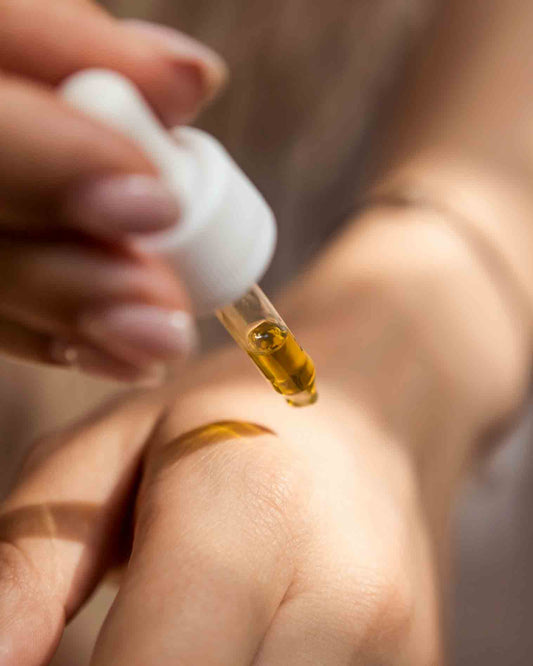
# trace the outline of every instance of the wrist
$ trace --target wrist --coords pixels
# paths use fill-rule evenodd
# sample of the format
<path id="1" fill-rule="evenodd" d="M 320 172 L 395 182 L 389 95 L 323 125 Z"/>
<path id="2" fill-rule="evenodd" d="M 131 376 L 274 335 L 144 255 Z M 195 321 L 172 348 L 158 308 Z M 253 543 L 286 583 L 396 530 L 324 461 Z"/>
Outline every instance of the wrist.
<path id="1" fill-rule="evenodd" d="M 441 214 L 448 225 L 462 237 L 478 260 L 484 262 L 489 275 L 506 294 L 508 302 L 512 304 L 523 323 L 531 329 L 533 325 L 533 200 L 531 193 L 532 172 L 528 164 L 500 156 L 476 155 L 474 150 L 463 154 L 457 151 L 451 155 L 438 150 L 426 151 L 390 170 L 371 191 L 370 201 L 387 200 L 394 206 L 394 199 L 399 207 L 421 208 Z"/>
<path id="2" fill-rule="evenodd" d="M 452 229 L 443 211 L 412 208 L 377 207 L 364 213 L 290 293 L 284 308 L 294 319 L 299 337 L 317 363 L 318 383 L 325 381 L 366 406 L 401 441 L 411 449 L 420 466 L 439 468 L 445 459 L 451 475 L 458 475 L 465 463 L 493 429 L 498 428 L 515 414 L 527 392 L 530 352 L 529 329 L 488 274 L 484 264 L 465 240 Z"/>

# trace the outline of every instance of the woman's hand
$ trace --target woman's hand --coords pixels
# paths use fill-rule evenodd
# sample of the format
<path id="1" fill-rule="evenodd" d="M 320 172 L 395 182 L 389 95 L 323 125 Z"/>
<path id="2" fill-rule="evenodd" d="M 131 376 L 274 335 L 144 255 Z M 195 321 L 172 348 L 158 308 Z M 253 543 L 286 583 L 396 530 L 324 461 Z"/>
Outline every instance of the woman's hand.
<path id="1" fill-rule="evenodd" d="M 387 209 L 366 214 L 295 287 L 280 309 L 290 315 L 297 337 L 311 353 L 318 370 L 319 403 L 303 410 L 290 409 L 255 373 L 243 352 L 233 347 L 194 364 L 178 384 L 126 400 L 39 444 L 30 456 L 17 485 L 0 510 L 0 642 L 5 666 L 43 666 L 51 656 L 66 622 L 84 602 L 111 564 L 130 556 L 118 596 L 100 636 L 93 661 L 100 666 L 160 664 L 286 666 L 365 663 L 418 666 L 440 663 L 439 592 L 446 584 L 449 516 L 459 478 L 489 431 L 509 418 L 522 401 L 528 381 L 528 342 L 477 257 L 437 213 Z M 129 528 L 134 513 L 133 546 Z"/>
<path id="2" fill-rule="evenodd" d="M 348 237 L 290 295 L 281 310 L 293 314 L 296 333 L 317 363 L 319 403 L 311 408 L 292 410 L 258 377 L 240 349 L 230 348 L 193 365 L 179 384 L 128 400 L 36 446 L 0 515 L 0 640 L 7 666 L 39 666 L 49 659 L 67 620 L 78 610 L 111 564 L 130 556 L 119 594 L 98 641 L 94 664 L 115 666 L 158 663 L 251 665 L 384 663 L 426 666 L 439 661 L 437 572 L 442 573 L 447 540 L 447 519 L 456 484 L 473 438 L 471 422 L 497 400 L 472 383 L 490 352 L 468 335 L 461 317 L 474 297 L 479 305 L 476 321 L 483 321 L 500 304 L 472 267 L 468 254 L 447 231 L 424 223 L 399 224 L 390 215 L 385 226 L 375 219 L 360 226 L 353 244 Z M 421 278 L 432 310 L 423 313 L 410 302 L 408 285 Z M 464 287 L 460 295 L 446 301 L 446 290 L 456 282 Z M 500 345 L 508 340 L 505 319 L 493 341 Z M 420 251 L 415 260 L 406 256 L 415 234 Z M 343 252 L 350 252 L 350 269 L 339 270 Z M 135 504 L 133 547 L 130 554 L 130 516 Z M 474 392 L 483 407 L 472 411 Z M 459 369 L 452 361 L 452 352 L 462 359 Z M 437 265 L 444 266 L 446 280 L 441 280 Z"/>
<path id="3" fill-rule="evenodd" d="M 174 275 L 154 259 L 139 256 L 128 247 L 128 234 L 155 231 L 173 225 L 179 217 L 179 204 L 162 184 L 155 170 L 139 150 L 120 135 L 71 109 L 55 94 L 54 87 L 73 72 L 93 66 L 117 70 L 135 82 L 167 125 L 186 122 L 220 85 L 225 69 L 215 54 L 189 38 L 171 30 L 134 22 L 119 22 L 87 0 L 0 0 L 0 351 L 27 359 L 51 363 L 77 363 L 82 369 L 129 380 L 144 375 L 158 361 L 186 354 L 192 342 L 193 325 L 188 313 L 187 297 Z"/>
<path id="4" fill-rule="evenodd" d="M 217 382 L 184 392 L 172 387 L 127 401 L 65 432 L 43 441 L 30 456 L 18 485 L 3 506 L 0 519 L 0 648 L 4 665 L 39 666 L 47 663 L 67 621 L 87 598 L 108 567 L 121 554 L 129 558 L 117 598 L 103 628 L 92 662 L 101 666 L 164 664 L 250 666 L 381 664 L 421 666 L 439 663 L 438 607 L 432 534 L 424 504 L 418 472 L 409 453 L 361 409 L 355 408 L 323 384 L 321 402 L 309 410 L 291 410 L 266 386 L 257 385 L 254 376 L 231 384 Z M 133 547 L 129 552 L 128 515 L 136 501 Z M 232 352 L 211 361 L 239 367 L 239 357 Z M 142 459 L 142 477 L 139 493 L 136 484 Z"/>

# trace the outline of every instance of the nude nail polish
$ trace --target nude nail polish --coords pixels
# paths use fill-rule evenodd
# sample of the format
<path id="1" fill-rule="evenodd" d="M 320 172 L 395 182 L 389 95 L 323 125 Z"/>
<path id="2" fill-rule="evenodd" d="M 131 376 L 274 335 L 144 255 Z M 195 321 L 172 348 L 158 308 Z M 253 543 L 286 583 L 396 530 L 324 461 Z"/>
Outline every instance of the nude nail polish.
<path id="1" fill-rule="evenodd" d="M 193 353 L 197 343 L 196 331 L 193 318 L 185 311 L 171 311 L 144 304 L 125 304 L 111 307 L 105 310 L 86 314 L 80 321 L 80 333 L 127 361 L 142 365 L 152 362 L 187 357 Z"/>
<path id="2" fill-rule="evenodd" d="M 194 115 L 204 103 L 210 100 L 223 85 L 228 75 L 228 69 L 222 58 L 218 54 L 208 47 L 187 35 L 167 26 L 141 20 L 128 19 L 123 22 L 128 28 L 135 31 L 149 39 L 161 49 L 166 52 L 173 62 L 180 102 L 173 119 L 175 124 L 182 124 Z M 173 114 L 173 109 L 167 109 L 167 113 Z M 172 117 L 166 120 L 172 122 Z"/>
<path id="3" fill-rule="evenodd" d="M 101 235 L 110 235 L 159 231 L 168 228 L 177 222 L 179 215 L 179 206 L 176 198 L 159 179 L 145 175 L 127 175 L 99 178 L 80 184 L 67 195 L 62 212 L 64 218 L 78 228 Z"/>

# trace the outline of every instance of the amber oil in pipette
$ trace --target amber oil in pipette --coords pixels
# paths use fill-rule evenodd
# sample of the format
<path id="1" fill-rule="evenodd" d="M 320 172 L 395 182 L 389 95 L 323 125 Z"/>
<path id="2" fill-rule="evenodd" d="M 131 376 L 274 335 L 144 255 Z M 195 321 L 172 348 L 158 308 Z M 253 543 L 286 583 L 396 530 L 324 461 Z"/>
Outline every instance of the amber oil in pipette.
<path id="1" fill-rule="evenodd" d="M 290 406 L 301 407 L 313 404 L 317 401 L 318 396 L 315 385 L 316 374 L 314 365 L 310 357 L 300 346 L 272 303 L 257 285 L 253 285 L 241 298 L 216 312 L 217 317 L 239 345 L 244 350 L 275 390 L 285 398 Z"/>
<path id="2" fill-rule="evenodd" d="M 286 328 L 281 327 L 277 322 L 265 320 L 252 327 L 248 333 L 248 343 L 246 351 L 250 357 L 277 392 L 283 395 L 289 404 L 296 407 L 313 404 L 318 398 L 315 386 L 315 368 L 313 362 L 304 350 L 299 345 L 291 332 Z"/>

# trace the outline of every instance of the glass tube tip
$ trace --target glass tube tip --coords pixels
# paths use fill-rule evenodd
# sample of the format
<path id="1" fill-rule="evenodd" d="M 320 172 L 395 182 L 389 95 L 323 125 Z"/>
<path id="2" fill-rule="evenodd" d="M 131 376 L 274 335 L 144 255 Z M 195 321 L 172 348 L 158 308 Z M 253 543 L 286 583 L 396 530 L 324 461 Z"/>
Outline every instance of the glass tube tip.
<path id="1" fill-rule="evenodd" d="M 290 406 L 300 408 L 298 407 L 302 407 L 309 406 L 317 402 L 318 398 L 318 393 L 314 384 L 305 390 L 290 396 L 285 396 L 286 401 Z"/>
<path id="2" fill-rule="evenodd" d="M 311 359 L 298 343 L 292 333 L 270 301 L 258 286 L 254 285 L 246 294 L 237 301 L 216 312 L 218 318 L 239 345 L 248 355 L 274 389 L 283 396 L 288 404 L 294 407 L 302 407 L 314 404 L 319 398 L 315 387 L 315 368 Z"/>

